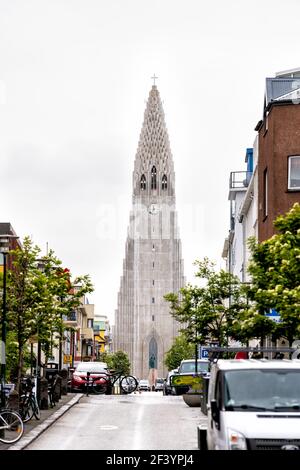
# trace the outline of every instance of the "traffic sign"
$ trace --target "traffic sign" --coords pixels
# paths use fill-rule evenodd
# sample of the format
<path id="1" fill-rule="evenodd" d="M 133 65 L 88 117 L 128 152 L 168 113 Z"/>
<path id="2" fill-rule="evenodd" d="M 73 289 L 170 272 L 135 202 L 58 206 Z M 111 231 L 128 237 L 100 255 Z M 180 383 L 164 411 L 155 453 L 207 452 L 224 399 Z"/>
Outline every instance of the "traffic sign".
<path id="1" fill-rule="evenodd" d="M 277 323 L 279 323 L 281 320 L 280 314 L 273 308 L 274 309 L 270 309 L 265 315 L 271 320 Z"/>
<path id="2" fill-rule="evenodd" d="M 208 359 L 209 357 L 208 351 L 205 347 L 201 346 L 199 348 L 198 358 L 201 359 Z"/>

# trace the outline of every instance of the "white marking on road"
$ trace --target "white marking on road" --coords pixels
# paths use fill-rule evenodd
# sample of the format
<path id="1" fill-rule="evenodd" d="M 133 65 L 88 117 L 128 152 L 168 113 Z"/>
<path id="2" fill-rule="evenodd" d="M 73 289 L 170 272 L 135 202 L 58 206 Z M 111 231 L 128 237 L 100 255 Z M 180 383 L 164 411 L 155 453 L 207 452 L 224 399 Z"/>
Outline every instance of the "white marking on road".
<path id="1" fill-rule="evenodd" d="M 113 430 L 118 429 L 118 426 L 110 425 L 102 425 L 98 427 L 102 430 Z"/>
<path id="2" fill-rule="evenodd" d="M 140 404 L 136 419 L 133 433 L 134 437 L 132 444 L 131 449 L 141 449 L 143 448 L 142 443 L 143 433 L 142 424 L 142 420 L 144 415 L 144 411 L 145 409 L 144 404 Z"/>

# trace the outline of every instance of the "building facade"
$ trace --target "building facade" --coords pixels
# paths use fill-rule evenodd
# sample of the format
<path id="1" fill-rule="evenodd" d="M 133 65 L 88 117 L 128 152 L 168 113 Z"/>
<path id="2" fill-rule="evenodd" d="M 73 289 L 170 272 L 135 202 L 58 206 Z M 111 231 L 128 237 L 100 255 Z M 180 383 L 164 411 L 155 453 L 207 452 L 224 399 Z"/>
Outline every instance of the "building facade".
<path id="1" fill-rule="evenodd" d="M 177 292 L 184 285 L 183 262 L 181 255 L 181 242 L 179 237 L 175 204 L 175 175 L 172 155 L 161 100 L 157 87 L 153 85 L 149 95 L 134 165 L 133 178 L 133 196 L 129 227 L 125 250 L 125 256 L 118 299 L 118 305 L 115 315 L 115 325 L 113 335 L 113 351 L 122 350 L 128 354 L 133 374 L 140 378 L 148 378 L 152 381 L 158 376 L 166 376 L 167 370 L 164 364 L 165 353 L 169 350 L 178 332 L 179 326 L 170 314 L 169 304 L 162 297 L 169 292 Z"/>
<path id="2" fill-rule="evenodd" d="M 271 237 L 275 232 L 273 222 L 279 214 L 283 214 L 290 210 L 293 204 L 300 201 L 300 72 L 300 68 L 290 71 L 277 73 L 275 77 L 266 79 L 265 100 L 263 118 L 257 125 L 259 148 L 258 173 L 258 240 L 262 241 Z"/>
<path id="3" fill-rule="evenodd" d="M 247 269 L 250 255 L 247 243 L 248 237 L 253 236 L 260 242 L 269 238 L 276 232 L 273 223 L 277 216 L 288 212 L 296 201 L 300 203 L 300 68 L 289 71 L 277 73 L 275 77 L 266 78 L 265 95 L 263 114 L 262 118 L 255 127 L 257 134 L 252 153 L 252 166 L 251 163 L 251 149 L 247 149 L 246 156 L 247 168 L 242 172 L 232 172 L 230 178 L 229 197 L 231 206 L 230 213 L 230 227 L 229 234 L 225 241 L 222 255 L 226 260 L 228 270 L 239 277 L 242 282 L 251 282 Z"/>

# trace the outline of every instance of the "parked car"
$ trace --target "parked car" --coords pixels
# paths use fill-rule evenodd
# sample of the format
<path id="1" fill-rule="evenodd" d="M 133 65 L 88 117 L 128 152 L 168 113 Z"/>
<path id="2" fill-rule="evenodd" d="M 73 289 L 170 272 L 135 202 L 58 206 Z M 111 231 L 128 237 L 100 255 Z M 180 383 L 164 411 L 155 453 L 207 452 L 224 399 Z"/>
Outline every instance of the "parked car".
<path id="1" fill-rule="evenodd" d="M 150 386 L 149 381 L 145 379 L 141 379 L 139 383 L 138 387 L 140 391 L 144 390 L 145 391 L 150 391 Z"/>
<path id="2" fill-rule="evenodd" d="M 164 379 L 162 378 L 157 378 L 155 382 L 155 385 L 154 389 L 156 392 L 159 391 L 163 391 L 163 389 Z"/>
<path id="3" fill-rule="evenodd" d="M 178 369 L 174 369 L 170 371 L 169 371 L 166 378 L 163 383 L 163 395 L 174 395 L 176 394 L 175 389 L 171 384 L 171 378 L 174 374 L 178 373 Z"/>
<path id="4" fill-rule="evenodd" d="M 194 376 L 196 373 L 196 368 L 195 359 L 188 359 L 186 360 L 182 360 L 178 369 L 178 373 L 174 375 L 175 377 L 172 378 L 171 383 L 172 386 L 175 386 L 175 394 L 180 395 L 188 392 L 190 385 L 186 384 L 181 384 L 176 386 L 176 382 L 183 382 L 184 379 L 178 381 L 178 379 L 176 380 L 176 376 L 183 376 L 181 377 L 188 376 Z M 208 359 L 197 359 L 197 373 L 204 376 L 208 375 L 209 363 Z M 187 382 L 191 379 L 186 379 Z"/>
<path id="5" fill-rule="evenodd" d="M 85 386 L 87 379 L 87 372 L 90 372 L 90 378 L 100 378 L 94 382 L 99 385 L 105 381 L 101 378 L 105 377 L 108 371 L 107 363 L 101 362 L 94 362 L 82 362 L 77 365 L 72 377 L 71 384 L 71 390 L 76 391 L 83 390 Z"/>

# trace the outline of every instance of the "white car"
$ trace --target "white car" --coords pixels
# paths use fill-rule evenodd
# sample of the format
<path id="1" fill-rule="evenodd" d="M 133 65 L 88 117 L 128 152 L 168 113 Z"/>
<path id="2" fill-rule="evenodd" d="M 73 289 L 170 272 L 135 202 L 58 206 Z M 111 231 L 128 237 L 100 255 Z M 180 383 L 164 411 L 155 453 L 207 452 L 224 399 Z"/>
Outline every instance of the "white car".
<path id="1" fill-rule="evenodd" d="M 140 380 L 138 387 L 140 391 L 144 390 L 145 391 L 150 391 L 150 385 L 148 380 L 144 379 Z"/>

